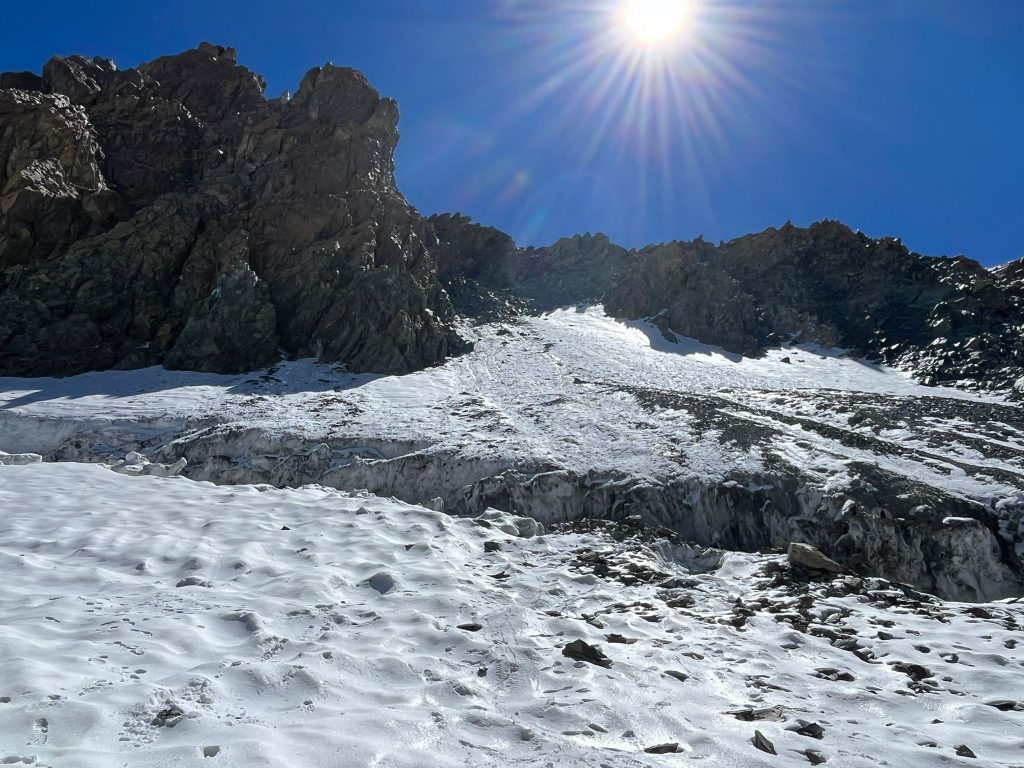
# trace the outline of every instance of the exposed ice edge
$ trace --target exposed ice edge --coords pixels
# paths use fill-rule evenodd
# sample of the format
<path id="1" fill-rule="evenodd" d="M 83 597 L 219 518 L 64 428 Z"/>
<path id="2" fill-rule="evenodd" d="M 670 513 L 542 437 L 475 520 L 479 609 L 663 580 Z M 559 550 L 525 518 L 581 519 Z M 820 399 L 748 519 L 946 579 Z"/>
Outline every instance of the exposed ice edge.
<path id="1" fill-rule="evenodd" d="M 652 326 L 611 321 L 598 309 L 560 311 L 513 326 L 479 328 L 477 351 L 437 369 L 405 377 L 347 376 L 308 362 L 288 363 L 271 372 L 230 378 L 163 371 L 94 374 L 57 381 L 0 380 L 0 447 L 42 452 L 49 459 L 118 462 L 129 451 L 140 455 L 118 467 L 128 473 L 161 472 L 186 458 L 185 476 L 222 483 L 321 484 L 345 489 L 362 488 L 418 504 L 440 497 L 449 511 L 472 516 L 498 506 L 549 524 L 588 516 L 623 517 L 638 513 L 702 544 L 746 551 L 803 540 L 831 553 L 838 544 L 883 575 L 960 599 L 990 599 L 1024 592 L 1020 574 L 1004 560 L 1024 557 L 1024 439 L 1017 409 L 997 397 L 918 386 L 901 373 L 800 347 L 760 360 L 740 360 L 686 339 L 671 345 Z M 871 480 L 897 484 L 890 495 L 931 496 L 937 508 L 899 510 L 903 522 L 850 497 Z M 967 520 L 952 530 L 947 518 Z"/>

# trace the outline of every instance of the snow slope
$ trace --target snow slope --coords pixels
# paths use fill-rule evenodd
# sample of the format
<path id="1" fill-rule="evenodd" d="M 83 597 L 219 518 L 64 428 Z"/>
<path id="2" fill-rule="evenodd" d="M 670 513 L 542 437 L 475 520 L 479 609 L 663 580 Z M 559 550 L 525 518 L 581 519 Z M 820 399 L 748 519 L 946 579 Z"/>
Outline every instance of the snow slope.
<path id="1" fill-rule="evenodd" d="M 0 468 L 0 763 L 41 766 L 237 766 L 750 766 L 808 765 L 808 749 L 835 766 L 1021 765 L 1024 758 L 1024 676 L 1020 601 L 974 606 L 930 600 L 877 580 L 844 578 L 822 583 L 794 581 L 775 557 L 701 552 L 616 526 L 519 538 L 519 522 L 494 514 L 488 522 L 456 518 L 405 503 L 318 487 L 219 486 L 180 478 L 130 477 L 92 464 L 38 463 Z M 564 657 L 562 648 L 579 638 L 600 646 L 612 663 L 607 668 Z M 778 754 L 760 752 L 751 741 L 757 729 Z M 651 755 L 643 749 L 668 744 L 679 752 Z M 609 643 L 612 633 L 636 642 Z"/>
<path id="2" fill-rule="evenodd" d="M 95 373 L 66 379 L 0 379 L 0 451 L 37 452 L 52 460 L 116 461 L 134 450 L 168 465 L 186 459 L 185 476 L 222 483 L 320 484 L 389 496 L 472 515 L 494 506 L 551 522 L 591 515 L 642 515 L 702 544 L 750 550 L 805 540 L 860 570 L 905 581 L 956 599 L 986 599 L 1024 593 L 1024 412 L 1001 397 L 918 385 L 904 374 L 845 356 L 838 350 L 792 347 L 772 351 L 763 359 L 744 359 L 690 340 L 670 343 L 649 324 L 616 322 L 598 308 L 576 308 L 477 329 L 476 350 L 436 368 L 403 377 L 352 376 L 309 361 L 289 362 L 268 371 L 233 377 L 155 370 Z"/>
<path id="3" fill-rule="evenodd" d="M 723 475 L 731 468 L 759 469 L 767 451 L 813 455 L 822 472 L 840 472 L 849 461 L 869 460 L 940 487 L 989 501 L 1024 491 L 1024 432 L 1020 409 L 999 397 L 918 385 L 905 374 L 841 355 L 841 351 L 797 347 L 770 351 L 763 359 L 741 358 L 690 340 L 670 345 L 651 325 L 617 322 L 593 307 L 560 310 L 513 325 L 478 327 L 477 349 L 440 367 L 405 376 L 349 375 L 309 361 L 289 362 L 261 374 L 221 376 L 154 369 L 92 373 L 65 379 L 0 379 L 0 450 L 78 457 L 69 447 L 76 439 L 89 445 L 83 456 L 94 460 L 187 438 L 179 451 L 215 432 L 234 432 L 234 446 L 218 446 L 243 462 L 265 447 L 279 456 L 328 444 L 332 468 L 356 460 L 388 460 L 412 453 L 457 454 L 461 462 L 563 467 L 575 471 L 612 470 L 646 476 L 686 474 Z M 772 442 L 757 450 L 722 439 L 721 427 L 705 429 L 684 409 L 653 411 L 637 400 L 634 389 L 717 398 L 713 406 L 734 421 L 772 428 Z M 889 450 L 852 446 L 798 421 L 809 414 L 822 423 L 883 443 Z M 882 424 L 867 418 L 851 426 L 850 416 L 885 411 L 885 404 L 912 403 L 922 412 L 909 421 L 898 413 Z M 986 408 L 1004 419 L 967 422 L 943 414 L 951 407 Z M 248 479 L 286 484 L 290 478 L 256 462 Z M 442 482 L 429 493 L 443 495 Z M 242 440 L 238 431 L 257 429 Z"/>

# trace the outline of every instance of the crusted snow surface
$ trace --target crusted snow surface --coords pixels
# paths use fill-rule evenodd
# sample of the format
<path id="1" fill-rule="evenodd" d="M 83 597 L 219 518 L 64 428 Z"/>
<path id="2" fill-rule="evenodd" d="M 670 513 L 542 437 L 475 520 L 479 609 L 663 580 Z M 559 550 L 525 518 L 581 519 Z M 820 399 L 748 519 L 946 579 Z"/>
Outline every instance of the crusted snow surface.
<path id="1" fill-rule="evenodd" d="M 1020 765 L 1024 760 L 1023 604 L 1012 600 L 982 605 L 943 603 L 877 579 L 800 580 L 777 557 L 703 551 L 623 525 L 598 524 L 521 539 L 516 523 L 492 512 L 483 520 L 457 518 L 397 501 L 319 487 L 222 486 L 185 479 L 122 474 L 88 463 L 0 465 L 0 764 L 41 766 L 465 766 L 798 766 L 824 757 L 830 766 Z M 563 655 L 563 648 L 579 639 L 599 649 L 609 667 Z"/>

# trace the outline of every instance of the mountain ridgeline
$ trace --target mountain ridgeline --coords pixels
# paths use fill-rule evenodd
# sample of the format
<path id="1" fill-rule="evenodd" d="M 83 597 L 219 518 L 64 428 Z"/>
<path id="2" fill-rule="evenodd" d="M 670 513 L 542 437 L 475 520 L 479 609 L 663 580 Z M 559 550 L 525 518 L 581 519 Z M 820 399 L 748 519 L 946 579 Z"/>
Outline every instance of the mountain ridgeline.
<path id="1" fill-rule="evenodd" d="M 836 221 L 823 221 L 803 229 L 790 224 L 716 245 L 704 241 L 674 242 L 627 251 L 600 234 L 566 238 L 545 249 L 517 249 L 507 236 L 458 216 L 443 215 L 430 218 L 443 243 L 441 275 L 461 312 L 481 312 L 480 297 L 491 297 L 491 303 L 545 310 L 566 304 L 601 302 L 610 314 L 625 319 L 651 318 L 670 342 L 681 335 L 751 357 L 786 343 L 811 343 L 834 347 L 913 372 L 921 382 L 1024 392 L 1024 260 L 992 271 L 967 258 L 931 258 L 912 253 L 896 238 L 872 239 Z"/>
<path id="2" fill-rule="evenodd" d="M 519 248 L 508 235 L 456 214 L 423 217 L 399 194 L 393 174 L 399 109 L 354 70 L 326 65 L 307 72 L 294 96 L 266 99 L 263 79 L 237 63 L 234 50 L 204 43 L 198 48 L 122 71 L 103 58 L 54 57 L 41 72 L 0 74 L 0 375 L 65 375 L 100 369 L 150 366 L 232 373 L 263 367 L 283 357 L 315 357 L 359 371 L 404 373 L 439 363 L 471 346 L 457 332 L 459 317 L 484 320 L 581 303 L 600 303 L 620 319 L 652 318 L 668 339 L 680 334 L 748 356 L 791 341 L 835 347 L 911 371 L 921 381 L 1024 393 L 1024 261 L 992 271 L 967 258 L 929 258 L 912 253 L 894 238 L 873 239 L 831 220 L 800 228 L 788 224 L 714 246 L 699 239 L 626 250 L 600 234 L 567 238 L 545 248 Z"/>

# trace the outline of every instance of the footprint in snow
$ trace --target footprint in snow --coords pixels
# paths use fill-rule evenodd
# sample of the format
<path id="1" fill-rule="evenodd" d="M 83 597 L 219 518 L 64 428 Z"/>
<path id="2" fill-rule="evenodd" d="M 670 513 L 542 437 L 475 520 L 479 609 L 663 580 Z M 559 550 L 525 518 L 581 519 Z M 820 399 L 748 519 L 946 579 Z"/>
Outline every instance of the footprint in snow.
<path id="1" fill-rule="evenodd" d="M 46 743 L 48 739 L 49 725 L 47 718 L 42 717 L 35 720 L 33 724 L 33 738 L 27 743 L 35 745 L 42 745 Z"/>

